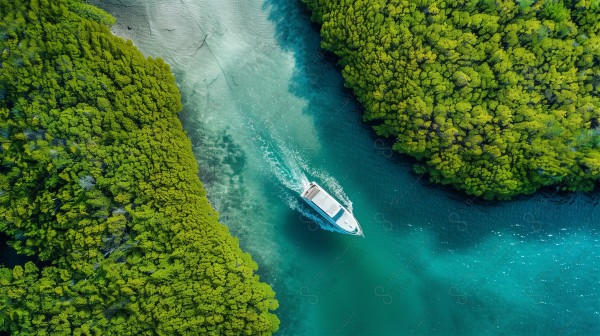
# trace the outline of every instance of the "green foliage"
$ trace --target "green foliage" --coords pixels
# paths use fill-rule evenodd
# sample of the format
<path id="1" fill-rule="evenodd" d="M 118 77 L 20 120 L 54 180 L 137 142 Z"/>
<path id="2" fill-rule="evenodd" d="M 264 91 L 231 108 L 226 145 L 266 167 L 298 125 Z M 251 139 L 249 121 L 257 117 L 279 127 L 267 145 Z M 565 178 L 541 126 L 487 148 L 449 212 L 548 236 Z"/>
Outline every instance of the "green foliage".
<path id="1" fill-rule="evenodd" d="M 96 7 L 86 3 L 81 0 L 68 0 L 68 6 L 69 10 L 73 12 L 86 19 L 93 20 L 97 22 L 108 26 L 112 26 L 116 23 L 116 19 L 111 15 Z"/>
<path id="2" fill-rule="evenodd" d="M 271 312 L 278 304 L 270 287 L 258 280 L 256 264 L 218 220 L 218 216 L 209 203 L 197 174 L 198 167 L 187 138 L 177 117 L 181 107 L 179 93 L 169 67 L 160 59 L 144 58 L 132 44 L 112 35 L 106 26 L 73 12 L 73 2 L 65 0 L 42 0 L 20 1 L 0 0 L 0 96 L 0 232 L 10 238 L 9 244 L 20 253 L 30 255 L 44 263 L 30 263 L 10 269 L 0 267 L 0 330 L 16 335 L 37 334 L 67 335 L 182 334 L 249 335 L 270 334 L 277 330 L 279 321 Z M 100 13 L 85 6 L 87 12 Z"/>
<path id="3" fill-rule="evenodd" d="M 474 1 L 424 0 L 416 1 L 394 0 L 366 0 L 352 1 L 304 0 L 313 12 L 313 19 L 321 23 L 322 46 L 339 56 L 347 86 L 353 89 L 365 109 L 364 120 L 374 121 L 377 134 L 397 138 L 394 149 L 420 159 L 419 172 L 428 173 L 433 181 L 452 185 L 471 194 L 504 199 L 522 193 L 531 193 L 543 186 L 556 185 L 565 190 L 591 190 L 600 175 L 600 148 L 598 144 L 600 109 L 600 1 L 522 0 Z"/>

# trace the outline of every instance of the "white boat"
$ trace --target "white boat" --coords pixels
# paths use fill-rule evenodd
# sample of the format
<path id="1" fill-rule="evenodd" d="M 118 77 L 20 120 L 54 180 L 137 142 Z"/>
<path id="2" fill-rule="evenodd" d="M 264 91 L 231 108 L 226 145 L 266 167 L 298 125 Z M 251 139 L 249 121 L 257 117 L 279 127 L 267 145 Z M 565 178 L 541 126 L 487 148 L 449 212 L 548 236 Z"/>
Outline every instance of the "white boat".
<path id="1" fill-rule="evenodd" d="M 311 182 L 302 193 L 301 197 L 327 221 L 335 231 L 352 235 L 364 236 L 361 228 L 358 222 L 351 212 L 344 207 L 334 198 L 315 182 Z"/>

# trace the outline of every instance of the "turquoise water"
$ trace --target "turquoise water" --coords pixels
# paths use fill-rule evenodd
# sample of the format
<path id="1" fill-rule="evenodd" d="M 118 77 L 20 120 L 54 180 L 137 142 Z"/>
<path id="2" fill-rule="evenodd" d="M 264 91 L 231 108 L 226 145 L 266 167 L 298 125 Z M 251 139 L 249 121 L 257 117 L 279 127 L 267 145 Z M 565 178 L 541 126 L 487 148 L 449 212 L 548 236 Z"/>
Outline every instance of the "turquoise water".
<path id="1" fill-rule="evenodd" d="M 280 305 L 281 335 L 432 335 L 541 334 L 592 335 L 600 333 L 600 289 L 598 225 L 598 194 L 557 194 L 551 190 L 509 202 L 487 202 L 456 193 L 447 188 L 431 184 L 411 172 L 413 161 L 393 153 L 388 142 L 375 136 L 361 120 L 360 108 L 345 88 L 333 58 L 319 50 L 319 34 L 298 2 L 290 0 L 207 1 L 177 0 L 94 1 L 118 18 L 114 33 L 131 39 L 147 56 L 162 57 L 174 68 L 184 101 L 183 123 L 193 143 L 209 198 L 221 214 L 221 219 L 259 263 L 260 277 L 275 288 Z M 363 227 L 365 239 L 320 230 L 312 214 L 297 198 L 304 182 L 316 179 L 353 211 Z"/>

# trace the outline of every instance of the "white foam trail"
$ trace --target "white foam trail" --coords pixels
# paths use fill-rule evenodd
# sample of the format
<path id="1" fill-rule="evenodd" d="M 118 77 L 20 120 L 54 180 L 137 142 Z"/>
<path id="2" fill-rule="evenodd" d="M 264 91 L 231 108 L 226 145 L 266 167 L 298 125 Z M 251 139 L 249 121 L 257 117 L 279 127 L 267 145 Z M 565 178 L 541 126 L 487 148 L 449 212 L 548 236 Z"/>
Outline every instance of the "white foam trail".
<path id="1" fill-rule="evenodd" d="M 282 139 L 274 132 L 271 133 L 271 142 L 259 135 L 256 138 L 262 142 L 263 155 L 271 165 L 272 170 L 277 176 L 280 182 L 290 189 L 300 193 L 311 183 L 305 173 L 306 172 L 313 177 L 315 177 L 351 212 L 353 211 L 353 205 L 350 199 L 344 191 L 339 181 L 323 170 L 316 169 L 308 164 L 297 151 L 290 149 L 290 146 L 280 141 L 276 142 L 276 139 Z M 252 129 L 256 132 L 252 123 Z"/>
<path id="2" fill-rule="evenodd" d="M 247 118 L 246 127 L 252 131 L 254 141 L 258 144 L 261 150 L 263 158 L 268 164 L 268 168 L 264 171 L 268 177 L 274 177 L 284 186 L 288 189 L 300 194 L 308 184 L 308 179 L 302 170 L 301 166 L 297 163 L 300 156 L 298 152 L 289 149 L 282 141 L 277 141 L 282 137 L 278 137 L 276 132 L 272 131 L 269 135 L 259 131 L 255 126 L 253 121 Z"/>
<path id="3" fill-rule="evenodd" d="M 270 133 L 261 132 L 255 125 L 254 121 L 246 117 L 245 127 L 249 129 L 253 135 L 253 140 L 256 141 L 261 150 L 263 158 L 268 164 L 263 171 L 269 179 L 275 179 L 280 191 L 279 195 L 290 208 L 297 211 L 304 217 L 317 224 L 323 229 L 329 231 L 337 231 L 329 223 L 319 216 L 314 213 L 314 211 L 300 201 L 298 196 L 308 186 L 310 182 L 305 172 L 316 178 L 331 191 L 333 195 L 343 203 L 350 212 L 352 211 L 352 203 L 349 198 L 344 192 L 339 182 L 325 171 L 315 169 L 309 166 L 298 151 L 293 150 L 273 128 L 267 127 L 263 124 L 268 121 L 263 121 L 261 129 L 272 129 Z M 289 142 L 293 143 L 292 138 Z"/>

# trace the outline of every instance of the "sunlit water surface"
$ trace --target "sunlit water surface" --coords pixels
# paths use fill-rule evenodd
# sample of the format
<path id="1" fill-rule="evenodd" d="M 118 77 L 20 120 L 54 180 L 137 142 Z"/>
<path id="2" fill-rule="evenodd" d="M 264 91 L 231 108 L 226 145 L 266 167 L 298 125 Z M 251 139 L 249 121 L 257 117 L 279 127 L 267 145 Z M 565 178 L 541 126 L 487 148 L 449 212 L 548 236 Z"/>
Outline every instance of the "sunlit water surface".
<path id="1" fill-rule="evenodd" d="M 281 335 L 373 335 L 600 334 L 600 287 L 597 194 L 554 195 L 551 191 L 510 202 L 491 203 L 468 197 L 428 183 L 411 172 L 413 161 L 393 154 L 387 142 L 376 137 L 360 119 L 360 108 L 344 86 L 334 60 L 319 49 L 319 35 L 300 4 L 292 0 L 199 0 L 106 0 L 92 1 L 118 18 L 114 33 L 132 40 L 146 55 L 163 58 L 172 66 L 184 99 L 184 111 L 180 117 L 193 143 L 209 198 L 221 214 L 221 219 L 259 263 L 259 276 L 275 288 L 280 305 Z M 320 230 L 315 217 L 298 197 L 304 183 L 316 179 L 353 211 L 364 229 L 365 239 Z"/>

